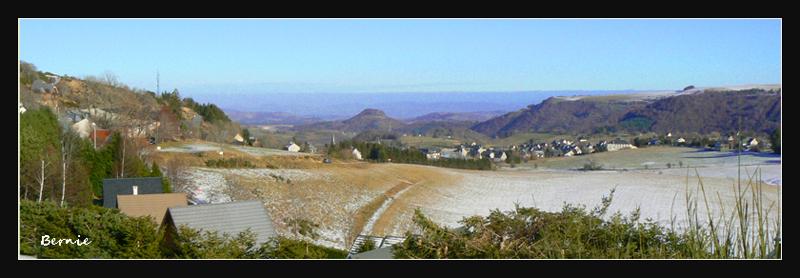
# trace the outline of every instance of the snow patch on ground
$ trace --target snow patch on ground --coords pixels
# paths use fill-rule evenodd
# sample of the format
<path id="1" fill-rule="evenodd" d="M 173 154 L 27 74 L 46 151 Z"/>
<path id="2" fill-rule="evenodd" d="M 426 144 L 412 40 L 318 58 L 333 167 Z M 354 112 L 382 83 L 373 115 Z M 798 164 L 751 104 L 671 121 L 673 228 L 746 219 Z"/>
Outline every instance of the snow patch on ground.
<path id="1" fill-rule="evenodd" d="M 781 177 L 772 177 L 774 178 L 769 178 L 763 181 L 766 183 L 772 185 L 778 185 L 778 186 L 782 185 L 782 181 Z"/>
<path id="2" fill-rule="evenodd" d="M 258 178 L 256 179 L 267 178 L 281 177 L 284 179 L 289 179 L 292 181 L 302 181 L 314 178 L 325 178 L 330 176 L 330 174 L 324 173 L 312 173 L 307 171 L 295 169 L 273 169 L 259 168 L 257 169 L 214 169 L 214 171 L 226 174 L 231 174 L 249 178 Z"/>
<path id="3" fill-rule="evenodd" d="M 186 189 L 187 193 L 189 193 L 192 199 L 200 203 L 221 203 L 230 202 L 231 198 L 224 192 L 228 189 L 228 184 L 223 174 L 213 169 L 202 168 L 198 167 L 192 167 L 184 173 L 186 179 L 192 181 Z"/>
<path id="4" fill-rule="evenodd" d="M 722 178 L 728 181 L 729 184 L 733 184 L 740 175 L 743 181 L 749 180 L 751 176 L 756 180 L 760 177 L 764 183 L 772 185 L 782 185 L 782 168 L 780 164 L 763 164 L 761 165 L 747 165 L 740 168 L 735 165 L 712 166 L 692 168 L 688 169 L 684 168 L 677 168 L 660 170 L 665 174 L 686 177 L 687 173 L 691 179 L 695 179 L 698 174 L 704 178 Z"/>

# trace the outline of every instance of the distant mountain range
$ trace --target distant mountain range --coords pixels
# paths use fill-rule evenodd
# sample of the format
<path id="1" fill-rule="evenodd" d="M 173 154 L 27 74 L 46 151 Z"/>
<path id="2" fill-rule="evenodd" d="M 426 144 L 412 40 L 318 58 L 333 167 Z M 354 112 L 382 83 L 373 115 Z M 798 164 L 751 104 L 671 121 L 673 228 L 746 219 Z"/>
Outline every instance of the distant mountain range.
<path id="1" fill-rule="evenodd" d="M 271 124 L 294 125 L 304 125 L 335 120 L 343 117 L 334 115 L 322 116 L 307 116 L 283 112 L 249 112 L 226 109 L 226 114 L 232 119 L 242 124 L 248 125 Z M 479 112 L 436 112 L 427 114 L 417 117 L 401 120 L 396 120 L 407 124 L 434 122 L 438 121 L 445 122 L 482 122 L 505 113 L 508 111 L 481 111 Z M 367 109 L 371 111 L 363 111 L 360 113 L 365 113 L 364 118 L 371 115 L 390 119 L 382 110 L 374 109 Z M 395 126 L 400 128 L 400 125 Z"/>
<path id="2" fill-rule="evenodd" d="M 337 117 L 333 116 L 329 116 L 324 118 L 319 116 L 306 116 L 283 112 L 249 112 L 226 109 L 226 114 L 233 120 L 246 125 L 267 125 L 271 124 L 290 125 L 301 125 L 325 121 L 325 119 L 333 119 Z"/>
<path id="3" fill-rule="evenodd" d="M 260 123 L 293 124 L 298 131 L 332 130 L 357 133 L 368 131 L 433 135 L 438 136 L 456 136 L 461 138 L 504 137 L 523 132 L 583 134 L 603 132 L 642 132 L 707 133 L 715 132 L 728 133 L 738 129 L 764 133 L 770 132 L 780 125 L 780 109 L 781 97 L 779 85 L 753 85 L 749 86 L 706 88 L 688 87 L 681 91 L 642 92 L 623 94 L 591 94 L 583 96 L 554 96 L 516 111 L 505 113 L 501 110 L 478 112 L 435 112 L 401 120 L 388 116 L 383 110 L 368 108 L 349 118 L 342 120 L 332 120 L 309 116 L 302 116 L 286 113 L 257 113 L 229 111 L 230 117 L 244 124 Z"/>
<path id="4" fill-rule="evenodd" d="M 280 112 L 292 114 L 301 118 L 319 118 L 325 121 L 338 120 L 349 118 L 366 108 L 380 109 L 393 118 L 406 120 L 432 113 L 472 113 L 478 111 L 496 111 L 509 112 L 524 108 L 527 104 L 538 103 L 551 96 L 576 94 L 589 95 L 600 95 L 614 93 L 629 93 L 635 91 L 530 91 L 528 92 L 437 92 L 415 93 L 258 93 L 228 92 L 224 94 L 216 93 L 206 95 L 194 93 L 190 95 L 197 101 L 215 103 L 227 112 L 241 111 L 258 112 Z M 270 121 L 278 120 L 269 117 Z"/>

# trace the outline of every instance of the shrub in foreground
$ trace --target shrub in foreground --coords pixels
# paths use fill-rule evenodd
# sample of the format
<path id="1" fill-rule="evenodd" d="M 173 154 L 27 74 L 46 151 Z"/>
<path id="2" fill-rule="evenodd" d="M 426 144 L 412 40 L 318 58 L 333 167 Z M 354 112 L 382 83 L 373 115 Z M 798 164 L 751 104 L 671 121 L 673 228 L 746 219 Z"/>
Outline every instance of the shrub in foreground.
<path id="1" fill-rule="evenodd" d="M 46 202 L 38 203 L 26 200 L 20 200 L 20 250 L 21 254 L 34 255 L 41 258 L 160 258 L 159 246 L 160 238 L 155 224 L 149 217 L 129 217 L 115 210 L 95 206 L 62 208 L 53 202 Z M 66 244 L 45 246 L 41 244 L 43 235 L 53 239 L 88 239 L 92 242 L 86 245 Z"/>
<path id="2" fill-rule="evenodd" d="M 327 247 L 313 244 L 309 242 L 285 237 L 276 237 L 261 246 L 259 253 L 260 258 L 277 259 L 344 259 L 348 255 L 347 251 Z"/>
<path id="3" fill-rule="evenodd" d="M 116 210 L 97 206 L 63 208 L 52 202 L 39 203 L 27 200 L 20 200 L 20 253 L 41 258 L 121 258 L 157 259 L 166 258 L 206 259 L 224 258 L 229 259 L 255 259 L 346 258 L 347 251 L 320 246 L 306 241 L 277 237 L 259 246 L 255 242 L 255 234 L 248 230 L 235 235 L 222 234 L 206 231 L 202 232 L 183 226 L 179 228 L 170 244 L 165 243 L 163 230 L 159 230 L 153 219 L 146 217 L 130 217 Z M 89 239 L 91 243 L 82 245 L 72 244 L 64 244 L 52 246 L 42 246 L 42 238 L 45 234 L 50 240 L 67 239 Z"/>
<path id="4" fill-rule="evenodd" d="M 207 167 L 216 168 L 255 168 L 255 165 L 249 161 L 241 158 L 229 158 L 227 159 L 212 159 L 205 162 Z"/>
<path id="5" fill-rule="evenodd" d="M 517 206 L 513 210 L 502 212 L 494 209 L 488 216 L 471 216 L 460 221 L 463 227 L 452 229 L 440 226 L 429 219 L 419 210 L 415 211 L 414 222 L 421 232 L 416 235 L 408 234 L 404 242 L 394 246 L 394 257 L 399 258 L 571 258 L 635 259 L 663 258 L 672 259 L 693 258 L 779 258 L 781 249 L 779 223 L 773 231 L 765 230 L 770 224 L 764 221 L 766 213 L 759 211 L 742 212 L 742 215 L 753 213 L 759 216 L 755 232 L 744 231 L 737 237 L 734 232 L 720 233 L 719 220 L 709 220 L 708 225 L 701 225 L 695 222 L 681 230 L 664 227 L 649 219 L 641 220 L 638 209 L 626 216 L 619 213 L 604 218 L 613 197 L 613 189 L 608 197 L 604 197 L 600 205 L 590 210 L 583 206 L 565 205 L 560 212 L 549 212 Z M 697 219 L 696 198 L 687 197 L 687 203 L 693 203 L 687 210 L 690 217 Z M 739 201 L 738 209 L 759 205 L 759 200 L 748 205 L 744 201 Z M 724 226 L 734 227 L 735 222 L 729 220 Z M 739 221 L 749 227 L 754 222 Z"/>

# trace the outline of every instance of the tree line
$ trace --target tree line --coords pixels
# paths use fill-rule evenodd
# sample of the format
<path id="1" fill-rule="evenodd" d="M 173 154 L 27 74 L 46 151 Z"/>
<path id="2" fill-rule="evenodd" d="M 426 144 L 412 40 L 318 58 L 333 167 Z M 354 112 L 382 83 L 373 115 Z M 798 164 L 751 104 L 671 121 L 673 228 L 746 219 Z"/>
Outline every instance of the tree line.
<path id="1" fill-rule="evenodd" d="M 29 110 L 20 115 L 20 198 L 39 202 L 49 200 L 56 201 L 63 205 L 68 204 L 82 206 L 91 204 L 93 200 L 102 200 L 102 180 L 108 178 L 141 177 L 163 176 L 159 167 L 156 163 L 148 166 L 141 156 L 133 141 L 125 138 L 118 132 L 114 132 L 107 143 L 95 149 L 94 142 L 86 138 L 81 138 L 66 125 L 62 126 L 53 112 L 47 107 Z M 165 191 L 169 192 L 170 187 L 168 179 L 164 179 Z"/>
<path id="2" fill-rule="evenodd" d="M 486 158 L 474 160 L 470 159 L 453 159 L 443 158 L 432 160 L 427 159 L 427 156 L 418 149 L 414 147 L 402 148 L 391 142 L 383 143 L 356 141 L 349 140 L 340 142 L 334 145 L 330 145 L 326 144 L 327 151 L 327 155 L 332 158 L 343 159 L 353 159 L 352 149 L 357 149 L 362 154 L 362 158 L 370 162 L 381 163 L 388 162 L 427 165 L 440 167 L 464 169 L 479 170 L 491 170 L 496 168 L 490 159 Z"/>

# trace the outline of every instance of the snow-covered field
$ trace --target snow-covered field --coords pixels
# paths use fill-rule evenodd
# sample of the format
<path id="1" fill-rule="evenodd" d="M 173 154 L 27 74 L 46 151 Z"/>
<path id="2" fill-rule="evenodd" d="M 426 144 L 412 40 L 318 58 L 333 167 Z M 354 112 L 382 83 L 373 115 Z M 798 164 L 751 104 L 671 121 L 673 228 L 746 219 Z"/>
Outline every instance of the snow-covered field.
<path id="1" fill-rule="evenodd" d="M 570 157 L 553 158 L 531 161 L 517 165 L 517 168 L 512 170 L 524 171 L 543 168 L 561 170 L 579 169 L 591 160 L 600 165 L 605 169 L 632 170 L 658 169 L 671 174 L 677 174 L 685 176 L 687 168 L 691 169 L 691 175 L 695 175 L 694 168 L 703 176 L 737 178 L 738 164 L 742 165 L 742 177 L 748 171 L 752 172 L 758 167 L 762 172 L 762 180 L 771 184 L 781 184 L 781 155 L 766 153 L 743 152 L 740 156 L 733 152 L 704 151 L 695 148 L 673 147 L 650 147 L 632 150 L 625 150 Z"/>
<path id="2" fill-rule="evenodd" d="M 411 222 L 414 209 L 419 208 L 434 221 L 455 228 L 463 217 L 488 214 L 493 209 L 512 210 L 515 204 L 550 211 L 560 211 L 565 204 L 584 205 L 590 209 L 600 204 L 602 197 L 608 195 L 611 189 L 616 189 L 608 215 L 617 212 L 628 214 L 639 207 L 643 219 L 650 218 L 666 225 L 673 217 L 679 229 L 686 220 L 686 190 L 699 198 L 698 216 L 704 221 L 706 213 L 694 168 L 665 167 L 657 169 L 630 168 L 626 170 L 576 171 L 568 163 L 579 165 L 580 161 L 562 160 L 535 170 L 524 166 L 493 171 L 472 171 L 403 164 L 353 164 L 331 165 L 313 169 L 218 169 L 195 167 L 188 169 L 187 176 L 194 186 L 190 190 L 197 200 L 214 203 L 256 198 L 263 201 L 280 234 L 290 235 L 284 219 L 295 217 L 307 218 L 319 224 L 317 244 L 344 249 L 344 237 L 352 227 L 353 213 L 397 184 L 397 180 L 413 180 L 414 185 L 404 190 L 389 202 L 384 203 L 363 228 L 374 235 L 400 235 L 414 228 Z M 729 215 L 735 204 L 734 183 L 739 172 L 738 157 L 712 152 L 688 152 L 679 150 L 654 150 L 650 153 L 617 152 L 616 157 L 606 156 L 607 161 L 621 165 L 639 165 L 652 161 L 654 166 L 681 159 L 692 162 L 702 179 L 713 217 L 719 217 L 722 208 Z M 775 204 L 769 215 L 772 221 L 778 218 L 782 174 L 780 157 L 762 156 L 741 157 L 749 165 L 741 168 L 743 179 L 757 168 L 761 171 L 761 179 L 770 182 L 762 187 L 765 205 Z"/>
<path id="3" fill-rule="evenodd" d="M 548 211 L 560 211 L 565 203 L 584 205 L 591 208 L 599 204 L 602 196 L 608 195 L 612 188 L 616 188 L 614 199 L 609 209 L 612 213 L 617 211 L 628 214 L 637 208 L 641 209 L 642 219 L 651 218 L 664 224 L 668 224 L 671 217 L 675 217 L 677 224 L 682 224 L 686 218 L 685 194 L 687 189 L 685 176 L 659 174 L 655 171 L 627 172 L 604 171 L 584 172 L 573 171 L 567 172 L 550 171 L 534 172 L 497 172 L 475 173 L 463 171 L 463 178 L 457 183 L 450 186 L 428 187 L 423 194 L 418 195 L 427 197 L 409 200 L 413 205 L 422 208 L 433 220 L 455 228 L 463 217 L 474 215 L 487 215 L 492 209 L 509 210 L 513 209 L 515 203 L 528 207 L 535 207 Z M 734 202 L 733 185 L 723 178 L 712 178 L 704 177 L 703 181 L 712 212 L 718 216 L 720 205 L 730 212 Z M 767 202 L 778 201 L 777 186 L 766 186 L 764 195 Z M 697 178 L 689 178 L 689 190 L 694 193 L 698 188 Z M 704 217 L 706 212 L 702 208 L 699 213 Z M 717 192 L 722 201 L 717 200 Z"/>

